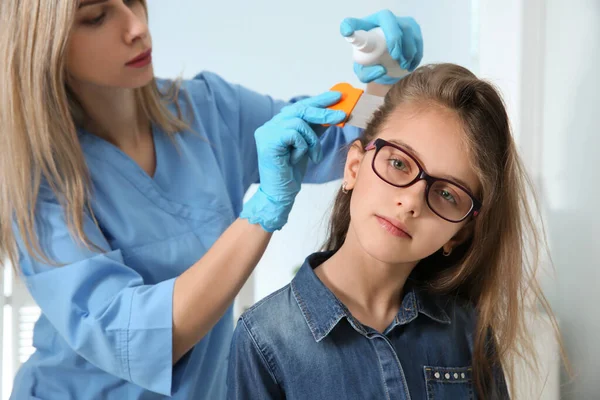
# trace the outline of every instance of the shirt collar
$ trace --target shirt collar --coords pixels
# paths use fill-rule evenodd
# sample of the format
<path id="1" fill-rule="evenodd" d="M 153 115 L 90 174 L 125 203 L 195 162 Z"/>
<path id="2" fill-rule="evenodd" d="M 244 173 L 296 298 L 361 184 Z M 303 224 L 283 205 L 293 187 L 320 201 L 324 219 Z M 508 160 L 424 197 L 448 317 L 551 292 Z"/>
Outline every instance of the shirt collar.
<path id="1" fill-rule="evenodd" d="M 291 283 L 292 292 L 308 326 L 312 333 L 315 340 L 319 342 L 328 335 L 342 318 L 348 318 L 350 322 L 354 320 L 349 311 L 321 281 L 314 272 L 314 268 L 328 259 L 334 252 L 313 253 L 307 258 Z M 418 312 L 440 323 L 448 324 L 452 322 L 442 306 L 441 298 L 427 293 L 421 289 L 407 285 L 402 303 L 393 326 L 406 324 L 417 318 Z"/>

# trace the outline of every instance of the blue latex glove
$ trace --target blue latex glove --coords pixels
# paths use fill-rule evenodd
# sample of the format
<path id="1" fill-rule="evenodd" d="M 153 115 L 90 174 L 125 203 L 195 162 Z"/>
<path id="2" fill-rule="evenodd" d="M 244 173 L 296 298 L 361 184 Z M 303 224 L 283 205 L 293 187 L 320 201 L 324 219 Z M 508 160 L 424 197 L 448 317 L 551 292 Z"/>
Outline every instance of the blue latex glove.
<path id="1" fill-rule="evenodd" d="M 327 92 L 318 96 L 305 99 L 283 108 L 280 113 L 255 131 L 255 138 L 257 147 L 260 182 L 258 190 L 244 205 L 240 218 L 247 218 L 251 224 L 260 224 L 266 231 L 271 232 L 281 229 L 286 223 L 296 196 L 300 189 L 309 158 L 317 164 L 322 158 L 320 139 L 309 124 L 320 124 L 315 127 L 318 131 L 321 124 L 337 124 L 345 119 L 346 115 L 343 111 L 330 110 L 324 107 L 337 103 L 341 97 L 340 92 Z"/>
<path id="2" fill-rule="evenodd" d="M 423 40 L 420 27 L 414 19 L 410 17 L 396 17 L 390 10 L 383 10 L 362 19 L 351 18 L 347 18 L 343 20 L 340 26 L 340 32 L 345 37 L 352 35 L 357 30 L 363 30 L 367 31 L 377 27 L 381 27 L 386 38 L 387 47 L 392 58 L 399 62 L 401 68 L 411 71 L 417 68 L 423 57 Z M 364 66 L 354 62 L 354 72 L 363 83 L 373 82 L 386 85 L 394 84 L 400 78 L 393 78 L 386 75 L 386 71 L 384 67 L 380 65 Z"/>

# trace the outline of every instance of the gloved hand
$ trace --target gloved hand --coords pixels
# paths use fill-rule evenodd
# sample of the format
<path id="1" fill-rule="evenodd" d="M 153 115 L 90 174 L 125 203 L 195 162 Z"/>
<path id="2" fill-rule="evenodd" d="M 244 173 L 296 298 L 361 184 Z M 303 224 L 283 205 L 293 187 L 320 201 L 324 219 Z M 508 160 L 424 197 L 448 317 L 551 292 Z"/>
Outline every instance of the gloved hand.
<path id="1" fill-rule="evenodd" d="M 377 27 L 381 27 L 386 38 L 387 47 L 392 58 L 399 62 L 401 68 L 412 71 L 418 66 L 422 59 L 423 55 L 423 40 L 420 27 L 414 19 L 410 17 L 396 17 L 390 10 L 383 10 L 362 19 L 351 18 L 347 18 L 343 20 L 340 26 L 340 32 L 345 37 L 352 35 L 357 30 L 363 30 L 367 31 Z M 363 83 L 373 82 L 386 85 L 392 85 L 401 78 L 393 78 L 386 75 L 386 71 L 384 67 L 380 65 L 364 66 L 354 62 L 354 72 Z"/>
<path id="2" fill-rule="evenodd" d="M 266 231 L 271 232 L 281 229 L 286 223 L 296 196 L 300 189 L 309 158 L 316 163 L 322 159 L 320 140 L 310 124 L 336 124 L 344 120 L 346 116 L 343 111 L 330 110 L 324 107 L 337 103 L 341 97 L 340 92 L 327 92 L 318 96 L 305 99 L 283 108 L 280 113 L 255 131 L 255 138 L 257 147 L 260 182 L 258 190 L 244 205 L 240 218 L 247 218 L 251 224 L 260 224 Z"/>

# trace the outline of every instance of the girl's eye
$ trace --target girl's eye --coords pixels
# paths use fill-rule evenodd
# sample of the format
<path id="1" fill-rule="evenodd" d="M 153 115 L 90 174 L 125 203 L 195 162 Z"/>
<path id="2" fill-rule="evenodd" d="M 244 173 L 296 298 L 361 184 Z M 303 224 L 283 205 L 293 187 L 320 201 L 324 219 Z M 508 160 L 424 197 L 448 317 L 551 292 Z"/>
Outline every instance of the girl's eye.
<path id="1" fill-rule="evenodd" d="M 453 204 L 457 204 L 457 202 L 453 195 L 449 192 L 446 190 L 440 190 L 439 193 L 440 196 L 446 201 Z"/>
<path id="2" fill-rule="evenodd" d="M 387 161 L 389 161 L 392 167 L 398 170 L 404 171 L 408 168 L 407 167 L 403 160 L 397 159 L 391 159 Z"/>

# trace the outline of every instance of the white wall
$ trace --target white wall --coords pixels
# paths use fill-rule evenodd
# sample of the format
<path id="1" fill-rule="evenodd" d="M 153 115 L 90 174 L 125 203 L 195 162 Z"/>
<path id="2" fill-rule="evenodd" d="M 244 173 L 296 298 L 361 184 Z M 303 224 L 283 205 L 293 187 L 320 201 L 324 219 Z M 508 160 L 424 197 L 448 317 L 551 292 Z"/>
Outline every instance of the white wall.
<path id="1" fill-rule="evenodd" d="M 544 132 L 541 164 L 542 190 L 546 212 L 550 243 L 556 269 L 556 281 L 546 286 L 551 302 L 558 313 L 566 341 L 567 348 L 574 364 L 576 376 L 572 384 L 566 384 L 562 390 L 564 399 L 598 399 L 600 390 L 599 372 L 600 368 L 600 312 L 598 308 L 600 301 L 600 170 L 598 162 L 600 155 L 600 23 L 600 2 L 596 0 L 575 0 L 567 2 L 559 0 L 547 0 L 545 56 L 545 71 L 543 115 Z"/>
<path id="2" fill-rule="evenodd" d="M 362 17 L 387 7 L 399 15 L 411 15 L 421 23 L 425 44 L 424 62 L 444 61 L 457 63 L 468 67 L 472 67 L 471 38 L 471 2 L 467 0 L 442 1 L 436 0 L 374 1 L 306 0 L 301 3 L 271 0 L 243 1 L 204 2 L 194 0 L 149 0 L 150 22 L 154 40 L 154 56 L 156 73 L 160 76 L 175 76 L 183 72 L 185 78 L 205 69 L 215 71 L 232 82 L 241 83 L 255 90 L 285 99 L 298 94 L 317 94 L 327 90 L 336 82 L 347 81 L 358 86 L 360 82 L 353 75 L 350 48 L 339 33 L 339 24 L 344 17 Z M 316 250 L 324 239 L 327 217 L 325 216 L 339 182 L 323 185 L 306 185 L 298 197 L 287 226 L 275 235 L 263 259 L 256 270 L 249 298 L 257 300 L 290 282 L 294 267 L 302 262 L 307 255 Z"/>
<path id="3" fill-rule="evenodd" d="M 600 2 L 596 0 L 577 0 L 568 2 L 557 0 L 481 0 L 480 72 L 498 84 L 504 93 L 521 153 L 538 189 L 554 266 L 545 265 L 544 289 L 558 318 L 575 374 L 571 383 L 563 377 L 561 399 L 599 399 L 600 381 L 597 376 L 600 363 L 600 345 L 597 339 L 600 329 L 600 291 L 600 218 L 598 201 L 600 193 L 600 169 L 597 164 L 600 147 L 600 76 L 597 68 L 600 63 Z M 556 355 L 542 351 L 542 360 L 551 359 Z M 555 376 L 551 371 L 549 384 L 554 385 Z M 553 348 L 551 340 L 546 347 Z M 536 338 L 539 345 L 541 335 Z"/>
<path id="4" fill-rule="evenodd" d="M 411 15 L 421 23 L 425 40 L 425 62 L 442 61 L 470 64 L 470 0 L 441 1 L 437 0 L 374 0 L 366 1 L 348 0 L 306 0 L 301 3 L 271 0 L 204 2 L 193 0 L 149 0 L 151 26 L 154 42 L 154 64 L 157 75 L 174 76 L 182 72 L 187 78 L 202 70 L 211 70 L 230 80 L 276 97 L 287 98 L 298 94 L 322 92 L 338 81 L 348 81 L 355 84 L 359 83 L 354 77 L 350 60 L 350 49 L 339 33 L 339 24 L 344 17 L 362 17 L 387 7 L 399 15 Z"/>

